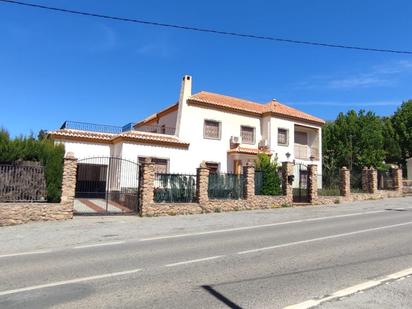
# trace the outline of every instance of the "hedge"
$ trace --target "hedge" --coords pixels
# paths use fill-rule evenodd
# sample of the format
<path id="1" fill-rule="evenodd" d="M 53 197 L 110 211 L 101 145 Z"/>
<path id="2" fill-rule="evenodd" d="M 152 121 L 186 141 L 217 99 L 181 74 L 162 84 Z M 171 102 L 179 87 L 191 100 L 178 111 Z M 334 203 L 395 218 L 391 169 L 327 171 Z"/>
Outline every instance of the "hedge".
<path id="1" fill-rule="evenodd" d="M 64 157 L 64 146 L 60 144 L 54 144 L 54 142 L 45 138 L 44 134 L 40 134 L 38 139 L 34 138 L 33 135 L 26 137 L 22 136 L 11 139 L 8 132 L 4 129 L 0 129 L 0 164 L 10 164 L 18 160 L 29 161 L 37 161 L 44 165 L 47 190 L 47 198 L 48 202 L 60 202 L 62 181 Z"/>

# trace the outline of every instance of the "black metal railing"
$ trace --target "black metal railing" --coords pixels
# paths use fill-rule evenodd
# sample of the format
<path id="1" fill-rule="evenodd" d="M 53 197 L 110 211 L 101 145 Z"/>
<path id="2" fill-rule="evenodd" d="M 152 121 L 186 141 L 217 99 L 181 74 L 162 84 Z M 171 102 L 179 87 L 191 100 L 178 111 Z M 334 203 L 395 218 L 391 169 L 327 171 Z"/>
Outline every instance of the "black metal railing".
<path id="1" fill-rule="evenodd" d="M 239 199 L 243 198 L 244 184 L 244 176 L 242 175 L 234 174 L 214 173 L 209 174 L 208 189 L 208 194 L 209 198 L 214 199 Z"/>
<path id="2" fill-rule="evenodd" d="M 65 121 L 61 127 L 60 129 L 71 129 L 87 131 L 106 133 L 110 133 L 117 134 L 122 132 L 123 128 L 119 126 L 106 125 L 102 124 L 97 124 L 81 122 L 73 121 Z"/>
<path id="3" fill-rule="evenodd" d="M 394 186 L 393 185 L 393 180 L 390 171 L 378 171 L 377 175 L 378 179 L 378 189 L 381 190 L 393 190 Z"/>
<path id="4" fill-rule="evenodd" d="M 42 202 L 46 201 L 47 197 L 46 183 L 44 173 L 44 167 L 40 165 L 0 165 L 0 202 L 21 202 L 25 201 L 36 202 Z"/>
<path id="5" fill-rule="evenodd" d="M 323 174 L 319 174 L 318 177 L 318 186 L 322 186 L 318 191 L 318 195 L 325 196 L 339 196 L 340 194 L 340 180 L 339 169 L 329 170 L 325 169 Z"/>
<path id="6" fill-rule="evenodd" d="M 134 129 L 137 131 L 147 132 L 154 133 L 169 135 L 174 135 L 175 133 L 175 129 L 174 127 L 170 127 L 155 125 L 143 125 L 145 126 L 141 126 Z"/>
<path id="7" fill-rule="evenodd" d="M 180 174 L 168 174 L 158 173 L 155 174 L 154 189 L 154 201 L 158 203 L 166 202 L 173 203 L 190 203 L 196 201 L 196 175 Z"/>
<path id="8" fill-rule="evenodd" d="M 362 171 L 352 170 L 350 173 L 350 188 L 352 193 L 359 193 L 363 192 L 362 179 Z"/>

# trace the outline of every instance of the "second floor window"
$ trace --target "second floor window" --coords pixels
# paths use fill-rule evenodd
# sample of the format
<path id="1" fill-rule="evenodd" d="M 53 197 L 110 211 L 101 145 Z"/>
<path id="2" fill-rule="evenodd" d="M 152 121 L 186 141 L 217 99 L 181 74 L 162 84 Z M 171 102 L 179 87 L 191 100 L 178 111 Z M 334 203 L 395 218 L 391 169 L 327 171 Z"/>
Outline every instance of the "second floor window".
<path id="1" fill-rule="evenodd" d="M 288 145 L 288 130 L 286 129 L 279 128 L 278 131 L 278 145 Z"/>
<path id="2" fill-rule="evenodd" d="M 204 138 L 213 139 L 220 139 L 221 127 L 220 128 L 221 123 L 217 121 L 209 120 L 205 120 L 204 123 Z"/>
<path id="3" fill-rule="evenodd" d="M 242 143 L 249 144 L 254 144 L 255 142 L 255 128 L 247 126 L 241 126 L 241 135 Z"/>

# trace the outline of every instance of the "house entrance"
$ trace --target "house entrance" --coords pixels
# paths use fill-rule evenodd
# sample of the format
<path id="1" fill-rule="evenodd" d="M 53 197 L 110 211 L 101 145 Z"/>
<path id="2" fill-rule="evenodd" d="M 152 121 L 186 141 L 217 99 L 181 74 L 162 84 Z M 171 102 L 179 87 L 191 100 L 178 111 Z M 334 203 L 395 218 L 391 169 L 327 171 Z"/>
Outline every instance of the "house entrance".
<path id="1" fill-rule="evenodd" d="M 78 161 L 76 180 L 75 197 L 74 210 L 76 214 L 102 215 L 107 214 L 132 214 L 138 212 L 139 208 L 139 186 L 140 164 L 120 158 L 112 157 L 92 157 L 84 159 Z"/>
<path id="2" fill-rule="evenodd" d="M 307 166 L 303 164 L 296 164 L 294 167 L 294 174 L 295 178 L 293 186 L 293 202 L 298 203 L 305 203 L 309 202 L 308 181 L 308 173 Z"/>

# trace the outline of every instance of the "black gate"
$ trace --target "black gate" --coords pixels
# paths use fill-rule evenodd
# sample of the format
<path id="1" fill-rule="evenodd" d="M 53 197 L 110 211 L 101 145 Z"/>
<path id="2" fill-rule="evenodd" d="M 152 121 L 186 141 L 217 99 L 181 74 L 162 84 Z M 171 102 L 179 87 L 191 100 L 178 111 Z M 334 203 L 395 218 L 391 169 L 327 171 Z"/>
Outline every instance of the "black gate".
<path id="1" fill-rule="evenodd" d="M 294 177 L 295 177 L 293 185 L 293 202 L 298 203 L 305 203 L 309 202 L 308 181 L 308 173 L 307 166 L 303 164 L 295 164 L 294 167 Z"/>
<path id="2" fill-rule="evenodd" d="M 112 157 L 94 157 L 83 159 L 78 161 L 75 195 L 75 202 L 74 209 L 76 214 L 125 214 L 138 212 L 139 206 L 139 177 L 140 169 L 138 163 L 120 158 Z"/>

